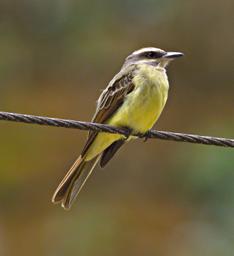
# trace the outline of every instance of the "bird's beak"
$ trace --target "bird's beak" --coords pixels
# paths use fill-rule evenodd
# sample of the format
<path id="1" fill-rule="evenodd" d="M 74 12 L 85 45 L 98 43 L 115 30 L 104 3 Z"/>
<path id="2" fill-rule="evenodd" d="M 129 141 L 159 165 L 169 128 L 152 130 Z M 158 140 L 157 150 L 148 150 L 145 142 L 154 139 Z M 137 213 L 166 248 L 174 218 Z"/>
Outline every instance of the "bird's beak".
<path id="1" fill-rule="evenodd" d="M 163 57 L 163 58 L 172 59 L 178 58 L 184 56 L 184 54 L 180 52 L 167 52 Z"/>

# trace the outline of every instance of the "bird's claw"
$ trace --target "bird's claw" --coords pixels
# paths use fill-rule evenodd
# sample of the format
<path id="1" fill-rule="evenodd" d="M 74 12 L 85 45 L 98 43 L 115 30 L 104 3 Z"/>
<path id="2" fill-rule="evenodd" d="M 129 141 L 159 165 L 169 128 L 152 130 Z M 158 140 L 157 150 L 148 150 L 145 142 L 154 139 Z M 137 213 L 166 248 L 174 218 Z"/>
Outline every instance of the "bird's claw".
<path id="1" fill-rule="evenodd" d="M 132 129 L 131 129 L 128 127 L 124 127 L 125 131 L 126 129 L 125 140 L 128 140 L 132 133 Z"/>
<path id="2" fill-rule="evenodd" d="M 144 134 L 144 138 L 143 142 L 147 142 L 147 141 L 150 137 L 150 132 L 148 131 Z"/>

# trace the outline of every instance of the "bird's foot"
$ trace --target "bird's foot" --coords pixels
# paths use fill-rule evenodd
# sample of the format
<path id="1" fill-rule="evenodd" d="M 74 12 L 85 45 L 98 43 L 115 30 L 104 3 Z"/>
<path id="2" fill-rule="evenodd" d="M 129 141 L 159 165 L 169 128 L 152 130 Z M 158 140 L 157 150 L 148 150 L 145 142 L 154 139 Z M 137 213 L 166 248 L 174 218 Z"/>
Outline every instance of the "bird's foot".
<path id="1" fill-rule="evenodd" d="M 150 131 L 148 131 L 144 134 L 144 138 L 143 142 L 147 142 L 147 141 L 150 137 Z"/>
<path id="2" fill-rule="evenodd" d="M 125 136 L 125 140 L 128 140 L 132 133 L 132 129 L 128 127 L 122 127 L 126 132 Z"/>

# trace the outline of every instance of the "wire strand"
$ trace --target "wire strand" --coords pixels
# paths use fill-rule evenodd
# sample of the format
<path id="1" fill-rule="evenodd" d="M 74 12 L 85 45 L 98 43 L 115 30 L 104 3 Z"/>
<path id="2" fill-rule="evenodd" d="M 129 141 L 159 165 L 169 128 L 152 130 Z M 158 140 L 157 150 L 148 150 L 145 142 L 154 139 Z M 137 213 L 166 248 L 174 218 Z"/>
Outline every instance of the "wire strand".
<path id="1" fill-rule="evenodd" d="M 124 135 L 127 137 L 131 135 L 136 136 L 140 138 L 151 139 L 155 138 L 163 140 L 182 142 L 194 143 L 199 144 L 212 145 L 226 147 L 234 147 L 234 139 L 222 138 L 217 137 L 205 136 L 190 134 L 178 133 L 166 131 L 161 131 L 151 130 L 145 134 L 130 132 L 130 130 L 125 128 L 119 128 L 104 124 L 88 122 L 78 121 L 66 119 L 53 118 L 49 117 L 31 115 L 15 113 L 5 112 L 0 112 L 0 120 L 33 124 L 52 126 L 58 127 L 69 128 L 84 130 L 90 130 L 98 132 L 105 132 Z"/>

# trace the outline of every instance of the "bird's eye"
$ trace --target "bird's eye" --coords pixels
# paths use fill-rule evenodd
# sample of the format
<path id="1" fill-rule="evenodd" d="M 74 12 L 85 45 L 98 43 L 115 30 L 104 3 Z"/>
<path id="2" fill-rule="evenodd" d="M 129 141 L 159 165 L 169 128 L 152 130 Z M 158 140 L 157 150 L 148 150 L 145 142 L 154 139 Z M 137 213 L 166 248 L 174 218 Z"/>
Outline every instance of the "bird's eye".
<path id="1" fill-rule="evenodd" d="M 155 56 L 155 52 L 147 52 L 146 55 L 147 58 L 154 58 Z"/>
<path id="2" fill-rule="evenodd" d="M 160 58 L 166 53 L 162 51 L 163 52 L 157 52 L 151 51 L 153 52 L 148 52 L 144 55 L 148 58 L 152 58 L 155 59 Z"/>

